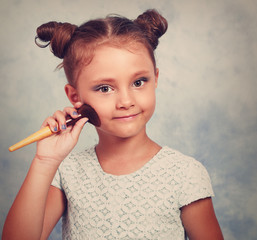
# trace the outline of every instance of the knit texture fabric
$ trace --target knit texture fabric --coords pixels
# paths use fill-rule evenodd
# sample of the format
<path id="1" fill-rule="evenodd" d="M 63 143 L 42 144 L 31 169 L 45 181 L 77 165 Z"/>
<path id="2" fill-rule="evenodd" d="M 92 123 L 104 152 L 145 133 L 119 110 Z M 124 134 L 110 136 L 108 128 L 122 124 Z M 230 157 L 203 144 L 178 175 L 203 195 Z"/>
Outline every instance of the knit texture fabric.
<path id="1" fill-rule="evenodd" d="M 52 185 L 64 191 L 67 199 L 67 210 L 62 219 L 62 229 L 63 239 L 90 239 L 94 240 L 103 239 L 158 239 L 165 240 L 170 239 L 179 240 L 185 239 L 185 234 L 180 215 L 180 208 L 197 200 L 213 196 L 213 192 L 209 176 L 206 170 L 200 162 L 177 151 L 165 146 L 148 162 L 140 169 L 131 174 L 118 176 L 109 174 L 104 172 L 99 163 L 95 151 L 95 147 L 92 147 L 82 152 L 76 154 L 72 153 L 62 162 L 53 180 Z"/>

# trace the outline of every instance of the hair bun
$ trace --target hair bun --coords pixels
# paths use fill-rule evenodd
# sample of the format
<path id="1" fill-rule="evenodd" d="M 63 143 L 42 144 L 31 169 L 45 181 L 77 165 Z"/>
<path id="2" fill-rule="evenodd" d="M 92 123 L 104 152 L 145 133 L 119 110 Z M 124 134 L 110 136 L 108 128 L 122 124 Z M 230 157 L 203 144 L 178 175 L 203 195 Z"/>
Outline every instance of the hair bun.
<path id="1" fill-rule="evenodd" d="M 44 42 L 48 42 L 44 45 L 41 45 L 36 41 L 36 44 L 40 47 L 45 47 L 49 45 L 50 43 L 51 49 L 52 51 L 55 56 L 62 59 L 64 56 L 68 45 L 71 39 L 73 34 L 77 27 L 76 25 L 73 25 L 69 23 L 60 23 L 53 21 L 52 21 L 42 25 L 37 28 L 37 35 L 36 39 L 37 41 L 37 38 Z"/>
<path id="2" fill-rule="evenodd" d="M 159 40 L 158 40 L 166 31 L 168 27 L 168 25 L 167 20 L 162 16 L 155 10 L 151 9 L 138 16 L 136 20 L 133 21 L 138 24 L 141 29 L 143 30 L 145 35 L 154 50 L 158 46 Z"/>

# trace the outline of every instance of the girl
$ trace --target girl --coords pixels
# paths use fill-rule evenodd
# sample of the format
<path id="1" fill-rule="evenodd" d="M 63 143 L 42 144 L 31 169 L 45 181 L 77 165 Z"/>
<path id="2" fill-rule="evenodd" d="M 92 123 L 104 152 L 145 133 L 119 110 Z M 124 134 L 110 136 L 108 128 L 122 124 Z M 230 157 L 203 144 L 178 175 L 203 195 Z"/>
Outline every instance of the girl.
<path id="1" fill-rule="evenodd" d="M 50 126 L 51 130 L 59 133 L 38 142 L 35 156 L 25 180 L 8 214 L 3 232 L 3 239 L 46 239 L 62 215 L 63 223 L 63 239 L 184 239 L 186 234 L 192 239 L 223 239 L 221 231 L 214 212 L 211 197 L 213 193 L 209 177 L 204 167 L 197 161 L 165 146 L 161 147 L 146 135 L 146 125 L 155 110 L 155 90 L 157 86 L 159 70 L 156 66 L 154 51 L 158 44 L 158 39 L 167 31 L 167 22 L 156 10 L 148 10 L 133 21 L 119 16 L 109 16 L 104 19 L 92 20 L 78 27 L 67 23 L 50 22 L 37 28 L 37 38 L 50 44 L 53 54 L 63 60 L 62 66 L 68 79 L 65 91 L 73 107 L 67 107 L 62 111 L 58 111 L 44 121 L 42 127 Z M 65 123 L 66 114 L 77 119 L 77 110 L 84 102 L 90 105 L 98 112 L 101 123 L 96 129 L 99 136 L 98 144 L 80 153 L 70 153 L 77 142 L 81 131 L 88 118 L 83 118 L 76 123 L 74 127 L 67 127 Z"/>

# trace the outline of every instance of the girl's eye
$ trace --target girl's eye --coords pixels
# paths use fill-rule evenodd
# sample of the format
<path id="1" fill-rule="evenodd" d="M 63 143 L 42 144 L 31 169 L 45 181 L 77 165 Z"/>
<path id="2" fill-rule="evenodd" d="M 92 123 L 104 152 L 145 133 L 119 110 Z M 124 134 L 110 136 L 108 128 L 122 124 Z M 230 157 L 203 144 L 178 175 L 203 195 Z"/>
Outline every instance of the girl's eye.
<path id="1" fill-rule="evenodd" d="M 147 83 L 147 78 L 141 78 L 137 80 L 132 84 L 136 87 L 140 87 L 145 84 L 146 81 Z"/>
<path id="2" fill-rule="evenodd" d="M 99 91 L 105 93 L 109 92 L 113 89 L 109 86 L 107 85 L 103 85 L 98 87 L 97 86 L 96 91 Z"/>

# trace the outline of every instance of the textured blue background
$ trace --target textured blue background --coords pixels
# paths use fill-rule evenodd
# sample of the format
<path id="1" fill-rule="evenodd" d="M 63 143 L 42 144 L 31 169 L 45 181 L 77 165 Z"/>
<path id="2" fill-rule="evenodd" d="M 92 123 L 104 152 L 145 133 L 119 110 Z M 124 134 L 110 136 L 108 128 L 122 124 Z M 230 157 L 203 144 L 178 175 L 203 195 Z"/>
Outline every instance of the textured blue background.
<path id="1" fill-rule="evenodd" d="M 48 49 L 40 49 L 34 45 L 35 30 L 38 26 L 50 20 L 65 21 L 80 24 L 89 19 L 104 16 L 110 13 L 117 13 L 134 19 L 147 8 L 157 8 L 169 21 L 169 30 L 160 40 L 160 45 L 157 51 L 157 63 L 160 69 L 159 85 L 157 91 L 157 107 L 148 129 L 149 135 L 160 144 L 175 148 L 198 159 L 205 165 L 210 174 L 215 192 L 214 206 L 226 240 L 243 239 L 257 239 L 257 213 L 256 209 L 257 195 L 256 187 L 257 181 L 257 97 L 256 93 L 257 87 L 257 5 L 255 0 L 196 0 L 192 1 L 178 0 L 111 0 L 107 1 L 89 0 L 43 0 L 0 0 L 0 82 L 1 125 L 0 186 L 0 229 L 2 229 L 5 217 L 26 174 L 35 151 L 35 144 L 12 153 L 8 153 L 8 147 L 38 129 L 45 118 L 57 109 L 61 109 L 68 104 L 63 88 L 66 82 L 63 71 L 53 71 L 60 61 L 53 56 Z M 97 137 L 93 127 L 86 125 L 76 149 L 96 143 Z M 60 222 L 49 239 L 61 239 Z"/>

